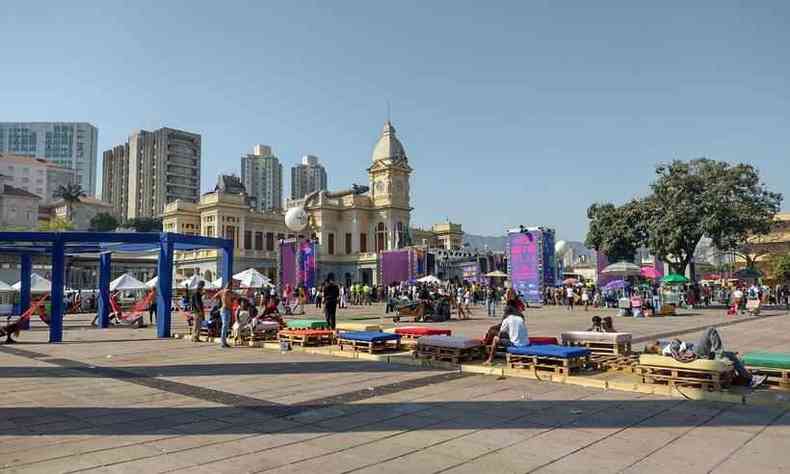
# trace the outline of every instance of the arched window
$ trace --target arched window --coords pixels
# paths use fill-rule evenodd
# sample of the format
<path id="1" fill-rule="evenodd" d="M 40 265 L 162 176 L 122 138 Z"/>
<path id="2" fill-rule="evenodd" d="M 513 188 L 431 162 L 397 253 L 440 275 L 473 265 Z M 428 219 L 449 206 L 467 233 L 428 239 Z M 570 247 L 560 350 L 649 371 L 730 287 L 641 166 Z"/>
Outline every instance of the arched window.
<path id="1" fill-rule="evenodd" d="M 386 236 L 387 232 L 385 224 L 382 222 L 377 225 L 376 230 L 376 252 L 380 252 L 386 250 Z"/>
<path id="2" fill-rule="evenodd" d="M 405 246 L 404 233 L 404 227 L 402 222 L 398 222 L 396 226 L 396 236 L 397 248 L 401 248 Z"/>

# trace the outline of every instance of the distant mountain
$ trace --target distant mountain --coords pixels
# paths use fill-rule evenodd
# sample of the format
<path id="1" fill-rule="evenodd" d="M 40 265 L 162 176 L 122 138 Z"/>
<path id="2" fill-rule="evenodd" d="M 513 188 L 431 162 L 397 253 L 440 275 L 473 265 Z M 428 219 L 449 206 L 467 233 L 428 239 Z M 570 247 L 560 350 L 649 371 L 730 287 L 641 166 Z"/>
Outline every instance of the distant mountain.
<path id="1" fill-rule="evenodd" d="M 504 251 L 506 246 L 506 237 L 502 236 L 498 237 L 494 236 L 483 236 L 471 234 L 464 234 L 464 244 L 472 249 L 476 249 L 483 250 L 487 248 L 492 251 Z"/>

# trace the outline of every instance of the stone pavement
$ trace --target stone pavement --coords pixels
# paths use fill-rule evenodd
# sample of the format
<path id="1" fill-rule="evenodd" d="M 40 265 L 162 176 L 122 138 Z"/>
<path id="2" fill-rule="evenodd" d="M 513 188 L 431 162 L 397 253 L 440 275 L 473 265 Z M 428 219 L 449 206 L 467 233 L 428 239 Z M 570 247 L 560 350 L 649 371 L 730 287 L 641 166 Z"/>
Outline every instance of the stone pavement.
<path id="1" fill-rule="evenodd" d="M 786 408 L 690 401 L 514 378 L 507 379 L 293 352 L 282 353 L 250 348 L 221 349 L 215 345 L 155 339 L 152 329 L 89 329 L 87 316 L 69 316 L 63 344 L 49 345 L 40 323 L 21 337 L 22 344 L 0 347 L 0 472 L 319 472 L 323 474 L 349 472 L 397 473 L 528 472 L 789 472 L 790 414 Z M 726 340 L 738 345 L 768 340 L 772 344 L 788 344 L 788 317 L 778 314 L 722 328 Z M 657 332 L 680 331 L 726 320 L 713 312 L 660 320 L 623 320 L 620 326 L 647 337 Z M 530 329 L 535 335 L 578 328 L 590 315 L 548 309 L 530 311 Z M 491 323 L 478 314 L 479 320 L 448 323 L 457 333 L 475 332 Z M 372 311 L 356 308 L 342 316 L 346 317 L 376 317 Z"/>

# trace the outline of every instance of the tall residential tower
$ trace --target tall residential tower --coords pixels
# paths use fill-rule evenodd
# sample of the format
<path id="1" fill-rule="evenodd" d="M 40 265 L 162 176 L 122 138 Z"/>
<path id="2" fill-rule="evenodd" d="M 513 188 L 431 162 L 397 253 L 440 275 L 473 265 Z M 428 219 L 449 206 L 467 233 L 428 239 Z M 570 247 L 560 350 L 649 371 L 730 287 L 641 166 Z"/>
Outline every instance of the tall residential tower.
<path id="1" fill-rule="evenodd" d="M 179 199 L 190 202 L 197 203 L 200 195 L 201 135 L 190 132 L 168 128 L 162 128 L 154 131 L 139 130 L 132 133 L 127 142 L 103 153 L 103 186 L 102 199 L 111 204 L 120 216 L 130 219 L 143 217 L 154 218 L 162 215 L 166 204 Z"/>
<path id="2" fill-rule="evenodd" d="M 291 199 L 300 199 L 315 191 L 327 190 L 327 174 L 323 165 L 319 164 L 318 157 L 311 155 L 307 155 L 302 158 L 302 163 L 291 167 Z"/>
<path id="3" fill-rule="evenodd" d="M 28 155 L 48 160 L 58 166 L 73 170 L 76 176 L 76 180 L 87 194 L 94 196 L 96 192 L 97 168 L 97 141 L 98 131 L 96 127 L 88 123 L 78 122 L 0 122 L 0 153 L 4 153 L 20 155 Z"/>
<path id="4" fill-rule="evenodd" d="M 282 166 L 270 147 L 265 145 L 256 145 L 252 154 L 242 155 L 241 160 L 241 178 L 248 195 L 255 200 L 255 207 L 258 211 L 279 210 L 283 208 L 282 195 Z"/>

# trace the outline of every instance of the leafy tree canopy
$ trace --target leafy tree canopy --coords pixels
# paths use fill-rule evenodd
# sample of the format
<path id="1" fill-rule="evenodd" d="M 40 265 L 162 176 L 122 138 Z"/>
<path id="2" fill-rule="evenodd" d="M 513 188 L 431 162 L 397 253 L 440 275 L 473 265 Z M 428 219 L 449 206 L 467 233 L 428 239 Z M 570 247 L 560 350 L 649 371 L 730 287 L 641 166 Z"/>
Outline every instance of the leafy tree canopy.
<path id="1" fill-rule="evenodd" d="M 140 218 L 130 219 L 123 224 L 123 227 L 130 228 L 134 229 L 137 232 L 162 232 L 162 220 L 159 218 L 152 218 L 142 217 Z"/>
<path id="2" fill-rule="evenodd" d="M 40 231 L 49 232 L 54 232 L 67 231 L 74 230 L 75 226 L 71 221 L 60 217 L 56 217 L 51 219 L 48 223 L 40 225 L 39 228 Z"/>
<path id="3" fill-rule="evenodd" d="M 643 243 L 645 239 L 645 231 L 640 201 L 634 200 L 624 205 L 617 207 L 610 203 L 593 204 L 587 211 L 587 215 L 590 220 L 590 225 L 586 240 L 586 245 L 605 253 L 611 262 L 623 260 L 633 261 L 636 251 Z"/>
<path id="4" fill-rule="evenodd" d="M 80 198 L 87 196 L 80 184 L 70 183 L 66 185 L 62 185 L 57 188 L 53 194 L 53 197 L 63 199 L 66 203 L 71 204 L 77 202 L 79 202 Z"/>
<path id="5" fill-rule="evenodd" d="M 108 213 L 99 213 L 94 216 L 90 221 L 90 230 L 96 232 L 110 232 L 115 230 L 119 226 L 119 221 L 112 215 Z"/>

